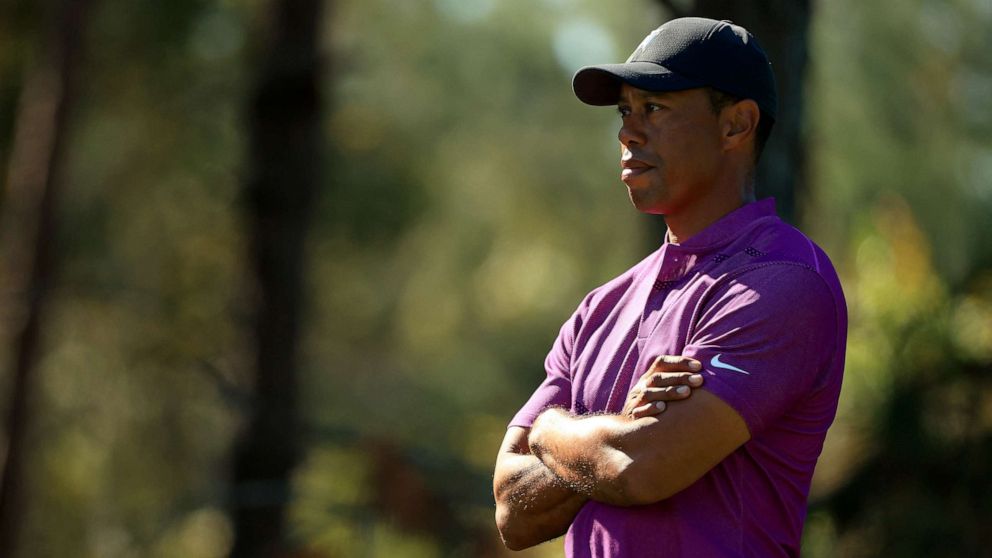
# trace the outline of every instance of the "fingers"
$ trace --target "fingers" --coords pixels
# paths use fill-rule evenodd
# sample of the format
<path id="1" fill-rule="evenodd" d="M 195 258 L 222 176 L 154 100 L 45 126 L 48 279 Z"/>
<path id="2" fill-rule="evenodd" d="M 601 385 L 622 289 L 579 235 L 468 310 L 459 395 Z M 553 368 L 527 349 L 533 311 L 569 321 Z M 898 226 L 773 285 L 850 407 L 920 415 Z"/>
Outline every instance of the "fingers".
<path id="1" fill-rule="evenodd" d="M 684 399 L 689 397 L 691 393 L 691 388 L 685 385 L 672 386 L 657 388 L 647 388 L 642 391 L 639 398 L 639 403 L 644 403 L 658 401 L 672 401 Z"/>
<path id="2" fill-rule="evenodd" d="M 656 359 L 631 390 L 622 414 L 636 418 L 655 415 L 665 411 L 665 401 L 673 401 L 689 398 L 692 389 L 702 386 L 704 380 L 702 375 L 694 372 L 701 370 L 701 363 L 692 358 L 675 355 L 663 355 Z"/>
<path id="3" fill-rule="evenodd" d="M 657 415 L 663 412 L 666 408 L 666 404 L 662 401 L 658 401 L 642 405 L 632 410 L 629 414 L 632 419 L 637 419 Z"/>
<path id="4" fill-rule="evenodd" d="M 658 373 L 644 381 L 644 385 L 638 385 L 629 393 L 627 403 L 622 413 L 635 418 L 657 414 L 664 411 L 666 401 L 675 401 L 689 398 L 693 389 L 703 384 L 702 376 L 695 374 Z M 657 381 L 659 386 L 651 386 L 652 381 Z"/>
<path id="5" fill-rule="evenodd" d="M 648 372 L 698 372 L 702 367 L 700 362 L 691 358 L 678 355 L 663 355 L 656 358 Z"/>
<path id="6" fill-rule="evenodd" d="M 686 372 L 676 373 L 656 373 L 644 378 L 644 383 L 645 387 L 652 388 L 675 386 L 689 386 L 693 388 L 703 385 L 703 376 L 699 374 L 685 373 Z"/>

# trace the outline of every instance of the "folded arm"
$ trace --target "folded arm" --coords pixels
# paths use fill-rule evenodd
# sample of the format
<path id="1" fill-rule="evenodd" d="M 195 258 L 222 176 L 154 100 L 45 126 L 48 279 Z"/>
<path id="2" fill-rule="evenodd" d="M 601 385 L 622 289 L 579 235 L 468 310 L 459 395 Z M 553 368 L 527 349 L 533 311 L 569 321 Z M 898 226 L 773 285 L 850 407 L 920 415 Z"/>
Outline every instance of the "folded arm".
<path id="1" fill-rule="evenodd" d="M 505 545 L 510 549 L 519 550 L 557 537 L 565 533 L 581 508 L 587 502 L 590 491 L 577 490 L 578 484 L 566 482 L 533 453 L 528 440 L 531 429 L 511 426 L 507 432 L 498 455 L 494 476 L 494 495 L 496 502 L 496 522 Z M 699 361 L 678 356 L 659 357 L 640 379 L 630 393 L 622 414 L 630 420 L 658 415 L 666 411 L 667 403 L 688 399 L 692 390 L 702 385 L 703 377 L 693 373 L 701 368 Z M 545 412 L 545 422 L 546 426 L 552 415 Z"/>
<path id="2" fill-rule="evenodd" d="M 666 412 L 660 415 L 634 419 L 617 415 L 605 415 L 577 417 L 559 409 L 550 409 L 541 414 L 530 431 L 528 441 L 531 452 L 556 476 L 578 493 L 608 504 L 623 506 L 650 504 L 669 497 L 692 484 L 750 438 L 746 424 L 733 408 L 703 388 L 688 399 L 670 403 Z"/>
<path id="3" fill-rule="evenodd" d="M 520 550 L 560 536 L 565 533 L 578 511 L 587 500 L 586 496 L 578 494 L 552 473 L 548 467 L 530 453 L 527 438 L 529 429 L 511 427 L 508 431 L 499 452 L 494 475 L 494 494 L 496 502 L 496 520 L 499 531 L 505 545 L 512 550 Z"/>

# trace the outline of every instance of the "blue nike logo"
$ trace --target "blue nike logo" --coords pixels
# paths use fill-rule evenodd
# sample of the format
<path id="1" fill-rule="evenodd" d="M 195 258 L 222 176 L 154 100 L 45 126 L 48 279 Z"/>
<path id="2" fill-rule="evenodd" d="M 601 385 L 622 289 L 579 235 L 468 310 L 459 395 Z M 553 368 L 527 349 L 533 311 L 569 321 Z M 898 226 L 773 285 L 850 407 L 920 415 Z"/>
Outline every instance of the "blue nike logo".
<path id="1" fill-rule="evenodd" d="M 722 354 L 718 354 L 712 358 L 710 362 L 710 365 L 716 368 L 724 369 L 740 373 L 747 375 L 750 375 L 750 373 L 744 370 L 734 366 L 725 363 L 719 360 Z"/>

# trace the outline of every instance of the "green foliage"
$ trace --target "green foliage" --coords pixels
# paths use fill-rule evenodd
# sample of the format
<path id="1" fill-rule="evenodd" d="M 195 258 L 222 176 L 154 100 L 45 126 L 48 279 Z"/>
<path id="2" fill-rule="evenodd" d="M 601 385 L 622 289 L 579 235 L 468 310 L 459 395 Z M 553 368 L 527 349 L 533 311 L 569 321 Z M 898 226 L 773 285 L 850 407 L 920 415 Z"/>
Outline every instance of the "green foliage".
<path id="1" fill-rule="evenodd" d="M 842 268 L 851 317 L 847 367 L 840 409 L 818 469 L 804 549 L 809 556 L 978 556 L 988 552 L 992 494 L 987 471 L 992 447 L 992 372 L 989 249 L 990 222 L 986 217 L 992 207 L 992 132 L 987 92 L 992 84 L 992 57 L 988 56 L 986 29 L 992 19 L 987 3 L 918 1 L 892 5 L 850 2 L 823 2 L 815 20 L 810 114 L 816 194 L 807 207 L 811 222 Z"/>
<path id="2" fill-rule="evenodd" d="M 580 105 L 570 93 L 569 76 L 579 64 L 622 58 L 657 21 L 646 2 L 602 3 L 588 0 L 425 0 L 394 2 L 336 1 L 327 22 L 327 177 L 311 237 L 303 398 L 310 448 L 295 478 L 289 517 L 294 538 L 312 556 L 498 556 L 489 484 L 493 458 L 507 421 L 541 378 L 544 353 L 583 294 L 643 257 L 651 226 L 630 207 L 616 175 L 615 114 Z M 243 113 L 268 14 L 260 1 L 198 0 L 164 3 L 104 1 L 93 17 L 63 205 L 60 278 L 50 314 L 31 444 L 31 502 L 24 519 L 28 557 L 223 556 L 232 539 L 224 511 L 229 444 L 240 425 L 250 388 L 244 379 L 253 355 L 245 321 L 252 300 L 239 193 L 245 149 Z M 841 269 L 852 317 L 847 373 L 841 407 L 818 470 L 804 548 L 808 556 L 961 556 L 987 553 L 992 419 L 992 245 L 985 241 L 992 229 L 992 54 L 987 1 L 869 3 L 839 0 L 819 4 L 813 27 L 808 121 L 813 192 L 804 209 L 807 225 Z M 37 25 L 0 24 L 0 150 L 7 159 L 19 81 L 37 43 Z M 525 555 L 560 556 L 556 543 Z M 35 21 L 23 5 L 7 21 Z"/>

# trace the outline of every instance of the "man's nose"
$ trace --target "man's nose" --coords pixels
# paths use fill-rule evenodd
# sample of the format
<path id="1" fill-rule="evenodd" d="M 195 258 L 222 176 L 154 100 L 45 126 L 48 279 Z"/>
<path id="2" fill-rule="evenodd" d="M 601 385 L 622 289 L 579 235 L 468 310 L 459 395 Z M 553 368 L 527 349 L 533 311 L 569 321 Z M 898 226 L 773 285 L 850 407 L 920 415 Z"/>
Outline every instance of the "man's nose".
<path id="1" fill-rule="evenodd" d="M 632 117 L 628 117 L 622 124 L 618 134 L 618 138 L 621 144 L 626 146 L 643 144 L 644 140 L 643 132 L 636 118 Z"/>

